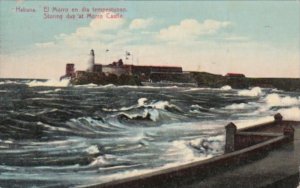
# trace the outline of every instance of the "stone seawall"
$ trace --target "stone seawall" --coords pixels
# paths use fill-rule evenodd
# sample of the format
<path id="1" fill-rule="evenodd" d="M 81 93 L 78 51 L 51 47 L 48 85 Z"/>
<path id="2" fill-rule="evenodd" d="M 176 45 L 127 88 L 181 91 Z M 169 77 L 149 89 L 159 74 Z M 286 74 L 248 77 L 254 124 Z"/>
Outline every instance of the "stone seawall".
<path id="1" fill-rule="evenodd" d="M 86 187 L 109 188 L 125 188 L 129 187 L 134 188 L 146 188 L 187 187 L 199 187 L 198 184 L 217 177 L 223 173 L 226 173 L 240 167 L 238 166 L 251 165 L 255 161 L 260 160 L 268 156 L 270 152 L 287 144 L 293 142 L 294 130 L 292 126 L 299 126 L 300 122 L 295 122 L 279 120 L 275 117 L 275 121 L 261 125 L 263 129 L 258 125 L 247 129 L 237 130 L 234 124 L 232 123 L 226 126 L 226 146 L 227 152 L 223 155 L 214 157 L 210 159 L 191 163 L 150 173 L 128 178 L 117 180 L 111 182 L 95 185 L 91 185 Z M 266 182 L 262 179 L 260 183 L 262 185 L 268 184 L 269 185 L 276 184 L 276 182 L 285 183 L 284 179 L 290 182 L 290 174 L 288 175 L 282 175 L 282 177 L 272 177 L 270 182 Z M 216 181 L 208 181 L 209 183 L 205 184 L 205 187 L 218 187 L 213 185 Z M 222 187 L 237 185 L 230 181 L 219 186 Z M 298 179 L 293 178 L 292 182 L 296 182 L 297 184 Z M 294 172 L 292 172 L 292 177 L 294 177 Z M 250 187 L 255 187 L 252 183 Z M 297 170 L 297 165 L 295 167 Z"/>

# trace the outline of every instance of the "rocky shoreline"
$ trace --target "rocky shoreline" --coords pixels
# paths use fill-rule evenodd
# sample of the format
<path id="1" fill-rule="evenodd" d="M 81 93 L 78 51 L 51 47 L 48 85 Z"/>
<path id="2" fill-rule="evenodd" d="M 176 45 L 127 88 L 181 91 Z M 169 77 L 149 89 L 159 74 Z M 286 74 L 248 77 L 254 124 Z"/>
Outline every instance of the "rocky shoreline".
<path id="1" fill-rule="evenodd" d="M 245 89 L 251 87 L 257 87 L 274 88 L 289 91 L 296 91 L 300 90 L 300 78 L 257 78 L 239 77 L 235 77 L 225 76 L 203 72 L 189 72 L 191 79 L 190 83 L 195 83 L 196 86 L 200 87 L 204 87 L 219 88 L 225 85 L 229 85 L 234 89 Z M 118 76 L 113 74 L 95 73 L 86 73 L 76 77 L 71 78 L 71 84 L 76 85 L 81 85 L 93 83 L 93 84 L 104 85 L 110 84 L 119 85 L 132 85 L 143 86 L 142 82 L 145 82 L 145 78 L 137 75 L 122 75 Z M 174 74 L 173 78 L 169 76 L 169 80 L 165 80 L 159 77 L 159 76 L 155 79 L 158 84 L 157 80 L 166 81 L 170 81 L 174 83 L 182 83 L 178 75 Z"/>

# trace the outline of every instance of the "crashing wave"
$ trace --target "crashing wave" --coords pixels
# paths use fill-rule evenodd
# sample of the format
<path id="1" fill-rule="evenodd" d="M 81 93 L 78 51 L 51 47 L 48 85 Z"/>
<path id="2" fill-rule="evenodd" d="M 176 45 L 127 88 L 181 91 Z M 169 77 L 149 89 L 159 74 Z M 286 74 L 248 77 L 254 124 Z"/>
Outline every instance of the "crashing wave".
<path id="1" fill-rule="evenodd" d="M 40 91 L 36 93 L 43 94 L 53 93 L 56 92 L 61 91 L 61 89 L 57 88 L 58 89 L 50 90 Z"/>
<path id="2" fill-rule="evenodd" d="M 291 107 L 293 108 L 282 109 L 278 110 L 279 114 L 280 112 L 284 118 L 284 119 L 289 120 L 300 121 L 300 108 L 298 107 Z"/>
<path id="3" fill-rule="evenodd" d="M 70 82 L 70 80 L 66 79 L 64 79 L 60 81 L 58 80 L 54 80 L 40 81 L 34 80 L 30 82 L 26 83 L 29 87 L 41 87 L 39 86 L 48 87 L 65 87 L 69 86 Z"/>
<path id="4" fill-rule="evenodd" d="M 233 89 L 232 88 L 232 87 L 228 85 L 226 85 L 220 88 L 220 89 L 225 91 Z"/>
<path id="5" fill-rule="evenodd" d="M 224 109 L 233 110 L 238 110 L 247 109 L 251 107 L 251 105 L 250 104 L 242 103 L 237 104 L 235 103 L 224 107 Z"/>
<path id="6" fill-rule="evenodd" d="M 222 135 L 218 136 L 205 138 L 201 138 L 190 141 L 188 145 L 192 148 L 198 152 L 202 154 L 209 155 L 214 155 L 219 154 L 225 150 L 223 149 L 224 143 L 224 136 Z"/>
<path id="7" fill-rule="evenodd" d="M 94 88 L 99 86 L 96 84 L 91 83 L 89 84 L 80 85 L 76 85 L 73 87 L 78 88 Z"/>
<path id="8" fill-rule="evenodd" d="M 172 112 L 181 112 L 181 109 L 175 105 L 171 104 L 167 101 L 154 101 L 147 104 L 148 99 L 146 98 L 140 98 L 139 100 L 138 98 L 137 104 L 127 107 L 122 107 L 118 109 L 116 109 L 102 108 L 102 110 L 109 112 L 127 111 L 134 109 L 143 107 L 147 109 L 155 109 L 166 110 Z"/>
<path id="9" fill-rule="evenodd" d="M 91 154 L 98 154 L 100 152 L 98 146 L 97 145 L 93 145 L 84 150 L 88 153 Z"/>
<path id="10" fill-rule="evenodd" d="M 238 92 L 238 95 L 241 96 L 245 96 L 256 97 L 261 95 L 262 93 L 262 91 L 260 87 L 255 87 L 250 90 L 242 90 Z"/>
<path id="11" fill-rule="evenodd" d="M 156 110 L 151 110 L 145 109 L 143 115 L 137 114 L 133 114 L 129 115 L 131 114 L 122 113 L 117 116 L 121 119 L 130 120 L 141 120 L 154 121 L 154 122 L 158 120 L 159 118 L 159 112 Z"/>
<path id="12" fill-rule="evenodd" d="M 300 105 L 300 97 L 296 98 L 297 97 L 292 97 L 288 96 L 282 97 L 280 95 L 276 94 L 270 94 L 266 96 L 265 101 L 269 107 L 278 106 L 289 106 Z"/>

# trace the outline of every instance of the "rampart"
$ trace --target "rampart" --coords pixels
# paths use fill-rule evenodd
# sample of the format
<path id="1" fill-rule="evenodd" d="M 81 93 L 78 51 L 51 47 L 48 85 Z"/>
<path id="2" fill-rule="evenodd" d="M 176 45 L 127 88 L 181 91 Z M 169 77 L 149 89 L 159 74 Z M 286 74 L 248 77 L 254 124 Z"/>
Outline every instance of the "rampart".
<path id="1" fill-rule="evenodd" d="M 142 187 L 147 188 L 159 187 L 163 188 L 168 187 L 186 187 L 194 182 L 200 182 L 205 179 L 245 164 L 248 164 L 266 156 L 269 152 L 286 144 L 293 142 L 295 129 L 292 126 L 299 126 L 300 122 L 290 121 L 283 121 L 281 114 L 276 114 L 274 121 L 268 123 L 257 125 L 251 127 L 238 130 L 232 122 L 226 126 L 226 138 L 225 151 L 224 155 L 217 156 L 210 159 L 191 163 L 150 173 L 96 185 L 91 185 L 87 187 L 112 188 L 126 188 L 124 187 L 138 188 Z M 297 174 L 295 174 L 296 179 L 290 180 L 289 177 L 284 177 L 287 181 L 298 182 Z M 278 182 L 284 183 L 284 179 L 282 179 Z"/>

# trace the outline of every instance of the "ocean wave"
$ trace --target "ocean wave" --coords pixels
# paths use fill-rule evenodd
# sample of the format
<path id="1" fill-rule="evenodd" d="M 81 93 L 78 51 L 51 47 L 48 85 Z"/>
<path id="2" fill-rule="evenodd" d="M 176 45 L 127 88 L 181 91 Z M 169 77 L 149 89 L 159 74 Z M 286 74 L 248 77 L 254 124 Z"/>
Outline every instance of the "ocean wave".
<path id="1" fill-rule="evenodd" d="M 7 81 L 2 81 L 1 80 L 0 85 L 9 84 L 23 84 L 23 82 L 22 81 L 18 81 L 6 80 Z"/>
<path id="2" fill-rule="evenodd" d="M 241 96 L 245 96 L 256 97 L 261 95 L 262 93 L 262 91 L 260 87 L 255 87 L 249 90 L 244 90 L 238 91 L 238 95 Z"/>
<path id="3" fill-rule="evenodd" d="M 69 86 L 70 82 L 70 80 L 66 79 L 64 79 L 60 81 L 58 80 L 54 80 L 40 81 L 34 80 L 30 82 L 26 83 L 29 87 L 41 87 L 39 86 L 48 87 L 65 87 Z"/>
<path id="4" fill-rule="evenodd" d="M 200 138 L 193 140 L 189 142 L 189 146 L 196 150 L 201 154 L 208 155 L 212 155 L 214 156 L 220 154 L 224 152 L 224 145 L 225 139 L 224 135 L 218 135 L 220 136 L 215 136 L 204 138 Z"/>
<path id="5" fill-rule="evenodd" d="M 145 98 L 141 98 L 139 99 L 138 100 L 138 106 L 144 106 L 146 101 L 149 99 Z"/>
<path id="6" fill-rule="evenodd" d="M 195 105 L 191 105 L 190 108 L 189 112 L 194 114 L 198 114 L 202 116 L 201 117 L 205 116 L 206 117 L 213 117 L 217 115 L 215 114 L 213 114 L 210 110 L 210 109 L 205 108 L 197 104 Z"/>
<path id="7" fill-rule="evenodd" d="M 104 86 L 100 86 L 96 84 L 90 83 L 90 84 L 76 85 L 73 86 L 76 88 L 91 88 L 104 87 L 108 87 L 113 86 L 115 85 L 111 84 Z"/>
<path id="8" fill-rule="evenodd" d="M 182 110 L 177 106 L 173 104 L 171 104 L 167 101 L 156 101 L 154 100 L 150 102 L 149 103 L 147 98 L 141 98 L 137 100 L 137 104 L 127 107 L 122 107 L 118 109 L 116 109 L 102 108 L 102 110 L 109 112 L 127 111 L 134 109 L 140 108 L 144 108 L 148 109 L 150 108 L 154 109 L 158 109 L 170 111 L 174 111 L 181 112 Z"/>
<path id="9" fill-rule="evenodd" d="M 300 105 L 300 97 L 296 98 L 296 97 L 285 96 L 281 96 L 277 94 L 273 93 L 266 96 L 265 99 L 266 104 L 270 107 L 277 106 L 291 106 Z"/>
<path id="10" fill-rule="evenodd" d="M 120 127 L 114 126 L 113 124 L 109 124 L 109 123 L 101 119 L 101 120 L 95 118 L 89 117 L 80 117 L 75 119 L 76 118 L 71 119 L 67 122 L 66 123 L 66 128 L 70 129 L 75 134 L 90 136 L 95 135 L 101 134 L 102 136 L 109 135 L 114 135 L 116 131 L 120 130 Z"/>
<path id="11" fill-rule="evenodd" d="M 246 103 L 238 103 L 240 104 L 235 103 L 224 107 L 224 109 L 233 110 L 240 110 L 252 108 L 254 107 L 253 105 Z"/>
<path id="12" fill-rule="evenodd" d="M 172 112 L 182 112 L 182 110 L 177 106 L 173 104 L 172 104 L 168 101 L 153 101 L 148 104 L 144 103 L 148 100 L 144 99 L 141 101 L 139 101 L 140 105 L 142 104 L 143 107 L 148 108 L 158 109 L 162 110 L 166 110 Z"/>
<path id="13" fill-rule="evenodd" d="M 98 154 L 100 152 L 98 146 L 97 145 L 93 145 L 84 150 L 88 153 L 91 154 Z"/>
<path id="14" fill-rule="evenodd" d="M 160 114 L 158 110 L 152 109 L 145 109 L 142 115 L 138 114 L 130 114 L 122 113 L 117 116 L 122 119 L 141 120 L 148 120 L 156 122 L 159 118 L 159 114 Z"/>
<path id="15" fill-rule="evenodd" d="M 228 85 L 226 85 L 220 88 L 220 89 L 225 91 L 233 89 L 232 88 L 232 87 Z"/>
<path id="16" fill-rule="evenodd" d="M 164 156 L 165 157 L 174 161 L 172 162 L 181 163 L 191 162 L 195 161 L 202 160 L 213 157 L 214 156 L 222 154 L 224 151 L 224 143 L 225 139 L 224 135 L 217 135 L 219 136 L 214 136 L 208 137 L 198 138 L 191 140 L 176 140 L 172 142 L 170 147 L 166 152 Z"/>
<path id="17" fill-rule="evenodd" d="M 300 121 L 300 108 L 298 107 L 291 107 L 293 108 L 281 109 L 277 111 L 280 113 L 281 113 L 284 119 L 285 120 L 289 120 Z"/>
<path id="18" fill-rule="evenodd" d="M 119 109 L 109 109 L 112 111 L 119 111 L 123 112 L 117 115 L 118 119 L 123 120 L 134 120 L 141 121 L 139 120 L 157 122 L 160 121 L 158 120 L 165 121 L 178 119 L 182 118 L 180 114 L 182 111 L 180 108 L 175 105 L 171 104 L 167 101 L 154 101 L 148 102 L 148 98 L 139 98 L 137 102 L 138 104 L 128 107 L 123 107 Z M 149 125 L 151 124 L 146 124 Z"/>
<path id="19" fill-rule="evenodd" d="M 56 92 L 58 92 L 62 90 L 59 88 L 56 89 L 52 90 L 39 91 L 36 93 L 42 94 L 46 94 Z"/>

